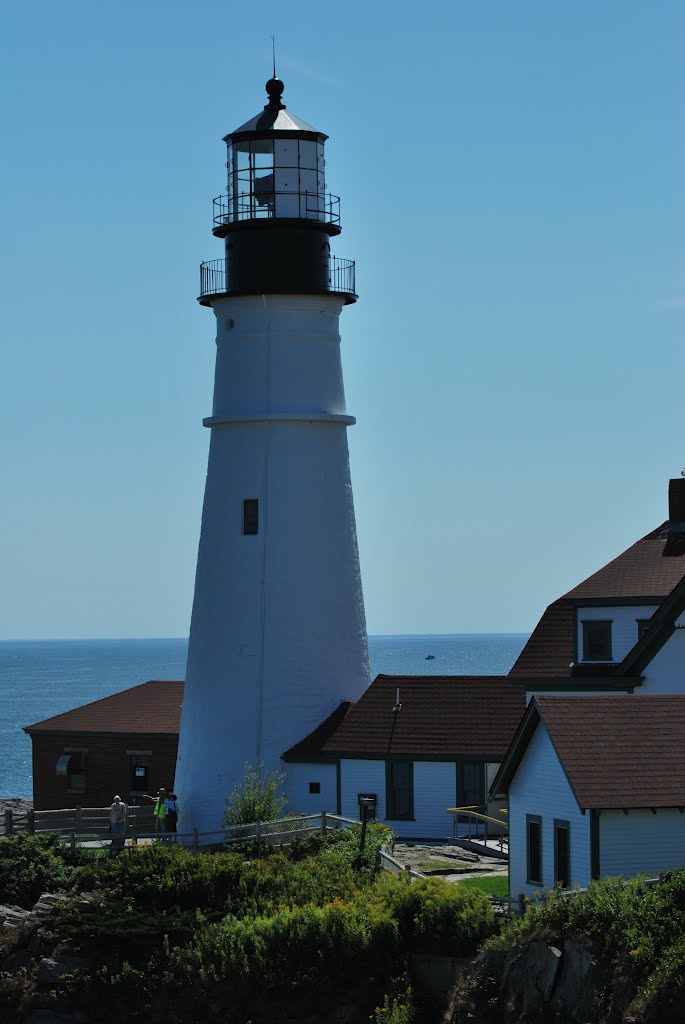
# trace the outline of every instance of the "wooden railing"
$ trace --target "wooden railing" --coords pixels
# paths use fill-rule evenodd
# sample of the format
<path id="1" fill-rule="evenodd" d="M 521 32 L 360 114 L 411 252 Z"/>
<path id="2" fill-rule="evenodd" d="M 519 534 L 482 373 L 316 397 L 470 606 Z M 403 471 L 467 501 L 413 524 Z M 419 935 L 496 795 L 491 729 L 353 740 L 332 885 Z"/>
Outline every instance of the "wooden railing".
<path id="1" fill-rule="evenodd" d="M 483 813 L 479 809 L 480 805 L 467 806 L 448 808 L 447 811 L 453 815 L 453 840 L 481 841 L 487 846 L 488 837 L 492 836 L 501 853 L 504 852 L 504 843 L 508 838 L 508 822 Z M 460 826 L 465 826 L 466 834 L 460 833 Z"/>
<path id="2" fill-rule="evenodd" d="M 9 836 L 20 833 L 36 834 L 49 832 L 56 834 L 73 848 L 78 846 L 90 848 L 147 845 L 155 842 L 167 844 L 179 841 L 196 851 L 207 846 L 253 843 L 268 845 L 288 845 L 299 837 L 315 832 L 327 834 L 339 829 L 359 825 L 358 821 L 324 811 L 314 815 L 294 816 L 267 822 L 257 822 L 244 825 L 223 825 L 214 830 L 170 833 L 155 830 L 155 822 L 151 806 L 129 805 L 126 829 L 122 836 L 110 833 L 110 808 L 76 808 L 47 811 L 33 811 L 19 812 L 7 809 L 4 816 L 4 835 Z"/>
<path id="3" fill-rule="evenodd" d="M 393 856 L 388 847 L 381 846 L 378 852 L 376 869 L 384 870 L 401 877 L 407 877 L 411 880 L 421 879 L 425 879 L 427 876 L 408 865 L 403 865 Z"/>

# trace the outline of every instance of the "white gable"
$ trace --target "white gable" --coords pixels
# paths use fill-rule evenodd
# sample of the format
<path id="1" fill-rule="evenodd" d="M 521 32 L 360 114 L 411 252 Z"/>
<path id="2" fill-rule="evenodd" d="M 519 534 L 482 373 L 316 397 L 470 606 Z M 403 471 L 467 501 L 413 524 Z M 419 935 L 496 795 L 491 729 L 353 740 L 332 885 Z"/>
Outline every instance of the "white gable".
<path id="1" fill-rule="evenodd" d="M 627 605 L 629 606 L 581 607 L 577 608 L 577 654 L 576 659 L 578 663 L 584 663 L 583 638 L 583 621 L 612 621 L 612 662 L 621 662 L 638 641 L 638 620 L 646 620 L 651 618 L 657 607 L 656 605 Z"/>
<path id="2" fill-rule="evenodd" d="M 537 815 L 541 817 L 542 852 L 542 882 L 545 887 L 554 887 L 554 819 L 569 821 L 570 829 L 570 867 L 572 884 L 587 885 L 591 877 L 590 854 L 590 813 L 582 814 L 557 757 L 544 724 L 540 721 L 509 787 L 509 852 L 510 894 L 515 895 L 522 893 L 530 896 L 542 886 L 527 883 L 526 815 Z"/>
<path id="3" fill-rule="evenodd" d="M 643 671 L 645 679 L 638 692 L 642 694 L 685 694 L 685 629 L 677 628 Z"/>

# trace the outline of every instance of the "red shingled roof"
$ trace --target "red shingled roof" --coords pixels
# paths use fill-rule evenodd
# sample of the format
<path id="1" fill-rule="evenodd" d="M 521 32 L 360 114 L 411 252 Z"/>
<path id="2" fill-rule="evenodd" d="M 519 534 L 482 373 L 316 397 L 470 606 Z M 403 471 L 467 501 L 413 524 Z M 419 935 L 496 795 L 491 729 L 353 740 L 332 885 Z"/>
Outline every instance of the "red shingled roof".
<path id="1" fill-rule="evenodd" d="M 667 596 L 685 575 L 685 545 L 674 543 L 669 534 L 667 521 L 656 530 L 642 538 L 606 565 L 563 596 L 570 599 L 613 598 L 643 598 Z"/>
<path id="2" fill-rule="evenodd" d="M 323 754 L 355 754 L 384 755 L 390 753 L 451 760 L 462 756 L 487 756 L 502 758 L 525 708 L 525 694 L 508 683 L 505 676 L 400 676 L 378 675 L 356 704 L 351 707 L 341 724 L 321 747 Z M 402 710 L 393 713 L 398 687 Z"/>
<path id="3" fill-rule="evenodd" d="M 184 681 L 152 680 L 131 688 L 25 727 L 27 733 L 63 732 L 74 733 L 138 733 L 150 735 L 177 735 L 180 727 L 180 718 L 184 687 Z"/>
<path id="4" fill-rule="evenodd" d="M 547 608 L 508 675 L 514 679 L 570 677 L 589 672 L 593 675 L 613 673 L 616 666 L 570 667 L 575 660 L 575 620 L 577 607 L 585 601 L 606 601 L 608 607 L 614 601 L 632 599 L 649 603 L 664 601 L 685 577 L 685 543 L 681 537 L 669 533 L 667 523 L 642 538 L 620 555 Z"/>
<path id="5" fill-rule="evenodd" d="M 581 809 L 619 809 L 685 806 L 685 695 L 612 695 L 608 696 L 537 696 L 536 705 Z"/>
<path id="6" fill-rule="evenodd" d="M 563 601 L 558 601 L 548 607 L 524 647 L 509 673 L 509 677 L 544 678 L 571 675 L 571 665 L 575 657 L 574 647 L 575 631 L 574 623 L 576 611 L 573 604 Z"/>
<path id="7" fill-rule="evenodd" d="M 344 719 L 351 705 L 350 701 L 343 701 L 318 727 L 282 755 L 287 760 L 320 755 L 323 744 L 332 734 Z"/>

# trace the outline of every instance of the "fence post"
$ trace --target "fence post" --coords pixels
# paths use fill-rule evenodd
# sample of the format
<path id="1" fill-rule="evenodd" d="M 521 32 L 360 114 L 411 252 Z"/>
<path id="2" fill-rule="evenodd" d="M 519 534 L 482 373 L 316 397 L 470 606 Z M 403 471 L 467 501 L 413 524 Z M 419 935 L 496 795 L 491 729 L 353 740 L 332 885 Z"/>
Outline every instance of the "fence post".
<path id="1" fill-rule="evenodd" d="M 519 908 L 519 912 L 521 917 L 525 916 L 526 910 L 526 898 L 524 893 L 520 893 L 518 898 Z"/>
<path id="2" fill-rule="evenodd" d="M 76 809 L 76 828 L 79 832 L 81 831 L 82 817 L 82 806 L 79 804 L 77 804 Z"/>
<path id="3" fill-rule="evenodd" d="M 72 830 L 70 836 L 70 847 L 73 854 L 75 852 L 76 844 L 76 835 L 75 830 Z"/>
<path id="4" fill-rule="evenodd" d="M 327 823 L 326 819 L 327 813 L 325 810 L 321 812 L 321 833 L 325 836 L 327 832 Z"/>
<path id="5" fill-rule="evenodd" d="M 193 845 L 192 843 L 193 852 L 196 853 L 198 852 L 199 844 L 199 833 L 197 828 L 193 828 Z"/>
<path id="6" fill-rule="evenodd" d="M 35 835 L 35 819 L 34 812 L 33 808 L 29 808 L 27 812 L 27 826 L 29 835 Z"/>
<path id="7" fill-rule="evenodd" d="M 4 817 L 5 819 L 5 836 L 13 836 L 13 814 L 11 808 L 6 808 Z"/>
<path id="8" fill-rule="evenodd" d="M 259 820 L 256 824 L 256 837 L 255 835 L 257 853 L 260 851 L 261 829 L 262 824 Z"/>

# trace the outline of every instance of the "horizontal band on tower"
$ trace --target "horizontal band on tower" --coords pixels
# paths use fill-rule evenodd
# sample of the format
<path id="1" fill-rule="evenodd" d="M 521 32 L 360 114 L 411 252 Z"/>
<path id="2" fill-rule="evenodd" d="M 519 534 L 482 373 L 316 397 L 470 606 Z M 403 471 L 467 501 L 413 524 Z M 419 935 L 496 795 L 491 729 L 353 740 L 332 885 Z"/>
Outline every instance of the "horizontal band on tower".
<path id="1" fill-rule="evenodd" d="M 240 414 L 229 416 L 211 416 L 203 419 L 203 426 L 210 428 L 245 423 L 272 422 L 304 422 L 308 423 L 317 422 L 346 425 L 350 426 L 356 424 L 356 418 L 348 415 L 326 413 L 282 412 L 272 412 L 259 414 Z"/>

